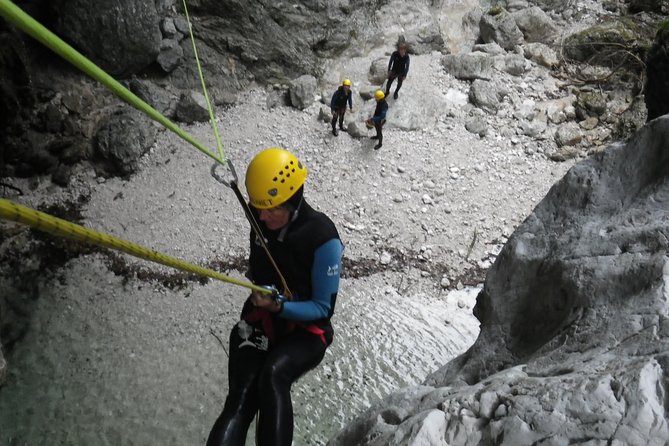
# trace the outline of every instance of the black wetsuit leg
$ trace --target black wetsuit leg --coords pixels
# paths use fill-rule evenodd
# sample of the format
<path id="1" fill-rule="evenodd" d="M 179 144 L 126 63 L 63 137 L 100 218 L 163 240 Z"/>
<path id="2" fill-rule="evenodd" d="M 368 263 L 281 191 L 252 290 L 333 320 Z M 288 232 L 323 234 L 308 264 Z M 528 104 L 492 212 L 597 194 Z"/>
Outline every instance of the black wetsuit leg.
<path id="1" fill-rule="evenodd" d="M 292 384 L 301 376 L 318 365 L 324 357 L 326 346 L 319 337 L 304 330 L 298 329 L 280 341 L 272 351 L 266 361 L 260 376 L 259 387 L 260 409 L 260 425 L 258 441 L 259 446 L 291 446 L 293 437 L 293 410 L 290 392 Z"/>
<path id="2" fill-rule="evenodd" d="M 395 90 L 395 94 L 397 94 L 402 86 L 403 82 L 403 76 L 399 75 L 398 74 L 397 81 L 397 86 Z"/>
<path id="3" fill-rule="evenodd" d="M 393 82 L 397 76 L 396 74 L 391 72 L 388 77 L 386 87 L 385 95 L 388 96 Z"/>
<path id="4" fill-rule="evenodd" d="M 384 123 L 385 125 L 385 119 L 380 122 L 374 121 L 375 131 L 376 129 L 376 135 L 378 140 L 378 144 L 382 146 L 383 140 L 383 135 L 382 130 Z"/>
<path id="5" fill-rule="evenodd" d="M 240 321 L 230 332 L 228 371 L 229 392 L 222 412 L 216 421 L 209 435 L 207 446 L 245 446 L 247 431 L 258 409 L 258 377 L 268 356 L 267 347 L 267 339 L 258 329 L 254 329 L 244 321 Z"/>
<path id="6" fill-rule="evenodd" d="M 339 108 L 335 108 L 333 115 L 332 122 L 331 120 L 332 129 L 335 131 L 336 127 L 337 119 L 339 122 L 339 127 L 343 130 L 343 126 L 344 116 L 346 112 L 346 107 L 337 107 Z"/>

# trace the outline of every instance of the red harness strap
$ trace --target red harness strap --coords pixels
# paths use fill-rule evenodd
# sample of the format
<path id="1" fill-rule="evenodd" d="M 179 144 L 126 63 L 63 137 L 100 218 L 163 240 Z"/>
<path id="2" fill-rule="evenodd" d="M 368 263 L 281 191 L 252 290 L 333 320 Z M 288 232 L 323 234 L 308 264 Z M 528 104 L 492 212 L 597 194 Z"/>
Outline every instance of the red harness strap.
<path id="1" fill-rule="evenodd" d="M 296 325 L 298 325 L 302 328 L 319 337 L 321 341 L 324 345 L 328 345 L 325 337 L 325 331 L 319 327 L 314 324 L 311 324 L 299 323 Z"/>
<path id="2" fill-rule="evenodd" d="M 260 322 L 262 326 L 264 333 L 272 343 L 276 340 L 276 332 L 272 315 L 269 311 L 259 308 L 255 308 L 245 315 L 244 318 L 247 322 L 252 323 Z M 325 331 L 321 328 L 314 324 L 310 324 L 298 322 L 290 322 L 287 328 L 287 332 L 291 332 L 297 326 L 319 337 L 321 341 L 324 345 L 328 345 L 325 336 Z"/>

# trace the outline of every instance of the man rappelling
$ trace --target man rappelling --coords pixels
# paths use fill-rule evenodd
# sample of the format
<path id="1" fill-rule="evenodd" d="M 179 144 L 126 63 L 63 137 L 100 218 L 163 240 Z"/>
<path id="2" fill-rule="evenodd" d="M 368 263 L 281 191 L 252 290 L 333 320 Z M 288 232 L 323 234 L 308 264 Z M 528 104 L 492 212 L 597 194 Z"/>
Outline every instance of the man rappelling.
<path id="1" fill-rule="evenodd" d="M 241 319 L 230 332 L 228 369 L 229 389 L 223 410 L 210 432 L 207 446 L 244 445 L 248 429 L 254 417 L 259 413 L 256 441 L 261 446 L 291 446 L 293 436 L 293 412 L 290 392 L 291 386 L 298 378 L 319 364 L 333 339 L 332 317 L 338 292 L 343 246 L 334 223 L 324 214 L 313 209 L 304 198 L 304 186 L 308 169 L 291 153 L 283 149 L 271 148 L 258 153 L 247 168 L 246 185 L 252 214 L 261 233 L 251 230 L 248 277 L 255 283 L 273 287 L 282 286 L 282 291 L 270 295 L 254 291 L 245 302 L 241 314 Z"/>

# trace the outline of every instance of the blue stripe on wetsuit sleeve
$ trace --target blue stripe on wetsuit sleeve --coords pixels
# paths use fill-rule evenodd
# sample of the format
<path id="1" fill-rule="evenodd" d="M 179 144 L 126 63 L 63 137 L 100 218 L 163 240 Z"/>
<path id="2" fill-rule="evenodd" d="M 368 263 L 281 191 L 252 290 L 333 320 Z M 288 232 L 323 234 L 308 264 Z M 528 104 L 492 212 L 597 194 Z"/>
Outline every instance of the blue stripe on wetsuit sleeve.
<path id="1" fill-rule="evenodd" d="M 312 285 L 312 295 L 310 300 L 302 301 L 286 301 L 279 316 L 286 319 L 301 321 L 312 321 L 327 317 L 330 312 L 332 304 L 332 295 L 338 292 L 343 247 L 340 239 L 331 239 L 315 250 L 311 275 Z"/>

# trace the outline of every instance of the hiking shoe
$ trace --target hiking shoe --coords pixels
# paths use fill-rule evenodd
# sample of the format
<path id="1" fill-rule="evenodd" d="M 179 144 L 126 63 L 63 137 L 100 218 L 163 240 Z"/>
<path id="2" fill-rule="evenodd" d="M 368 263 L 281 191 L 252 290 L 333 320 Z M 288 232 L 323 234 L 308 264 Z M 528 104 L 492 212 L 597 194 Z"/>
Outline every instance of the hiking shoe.
<path id="1" fill-rule="evenodd" d="M 374 150 L 377 150 L 381 148 L 382 146 L 382 144 L 378 143 L 380 144 L 378 144 L 374 146 Z"/>
<path id="2" fill-rule="evenodd" d="M 379 138 L 377 134 L 376 136 L 371 136 L 370 139 L 378 139 Z"/>
<path id="3" fill-rule="evenodd" d="M 393 97 L 395 100 L 398 99 L 398 94 L 396 91 L 393 96 Z"/>
<path id="4" fill-rule="evenodd" d="M 343 126 L 339 126 L 339 129 L 343 131 L 345 131 L 344 127 Z"/>
<path id="5" fill-rule="evenodd" d="M 337 132 L 336 128 L 332 130 L 332 133 L 335 137 L 338 136 L 338 132 Z"/>

